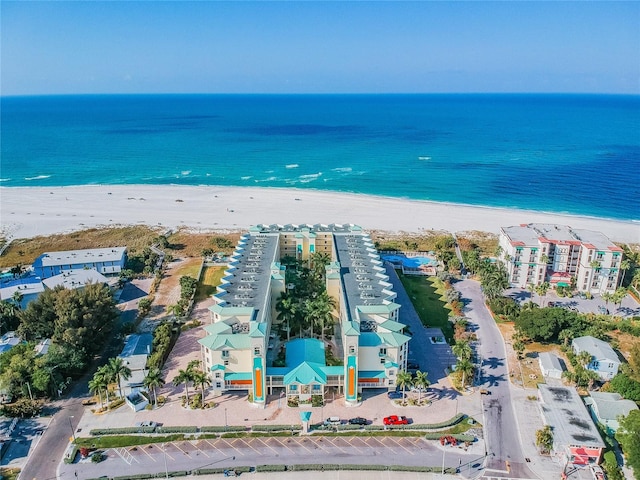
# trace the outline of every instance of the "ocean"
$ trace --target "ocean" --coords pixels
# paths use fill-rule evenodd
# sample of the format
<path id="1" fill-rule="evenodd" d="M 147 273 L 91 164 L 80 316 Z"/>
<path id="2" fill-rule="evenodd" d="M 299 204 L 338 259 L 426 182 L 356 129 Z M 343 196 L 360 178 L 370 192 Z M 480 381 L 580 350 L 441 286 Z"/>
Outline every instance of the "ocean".
<path id="1" fill-rule="evenodd" d="M 1 187 L 106 184 L 160 184 L 292 187 L 498 207 L 516 208 L 626 220 L 640 220 L 640 97 L 604 95 L 451 95 L 134 95 L 2 97 L 0 181 Z"/>

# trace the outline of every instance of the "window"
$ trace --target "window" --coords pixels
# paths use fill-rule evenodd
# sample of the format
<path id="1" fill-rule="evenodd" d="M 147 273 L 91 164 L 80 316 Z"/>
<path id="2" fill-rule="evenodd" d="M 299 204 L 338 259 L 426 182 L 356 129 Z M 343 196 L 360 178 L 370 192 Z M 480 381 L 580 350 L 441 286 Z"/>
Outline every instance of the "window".
<path id="1" fill-rule="evenodd" d="M 388 374 L 390 375 L 388 376 L 392 376 L 395 375 L 395 370 L 389 370 Z"/>
<path id="2" fill-rule="evenodd" d="M 222 386 L 221 382 L 216 382 L 216 388 L 218 388 L 218 389 L 222 388 Z"/>
<path id="3" fill-rule="evenodd" d="M 387 349 L 385 348 L 380 348 L 379 353 L 381 355 L 386 355 L 387 351 Z"/>
<path id="4" fill-rule="evenodd" d="M 229 365 L 229 360 L 224 360 L 224 365 L 227 366 Z"/>
<path id="5" fill-rule="evenodd" d="M 261 351 L 260 347 L 254 347 L 254 354 L 255 356 L 259 356 L 261 355 Z"/>
<path id="6" fill-rule="evenodd" d="M 610 369 L 614 368 L 614 364 L 613 363 L 609 363 L 609 369 Z"/>
<path id="7" fill-rule="evenodd" d="M 384 358 L 380 358 L 380 362 L 381 364 L 385 364 L 386 363 L 386 359 Z"/>
<path id="8" fill-rule="evenodd" d="M 220 372 L 216 372 L 215 374 L 215 378 L 221 378 L 221 376 Z"/>
<path id="9" fill-rule="evenodd" d="M 227 350 L 223 350 L 222 353 L 222 358 L 228 358 L 229 356 L 229 351 Z"/>
<path id="10" fill-rule="evenodd" d="M 353 345 L 349 345 L 349 354 L 355 354 L 355 346 Z"/>

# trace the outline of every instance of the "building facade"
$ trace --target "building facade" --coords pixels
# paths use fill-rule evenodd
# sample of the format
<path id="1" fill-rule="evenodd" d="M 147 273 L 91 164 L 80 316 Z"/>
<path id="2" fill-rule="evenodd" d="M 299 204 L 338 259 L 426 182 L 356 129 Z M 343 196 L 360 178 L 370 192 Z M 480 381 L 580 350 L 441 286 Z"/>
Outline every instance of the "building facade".
<path id="1" fill-rule="evenodd" d="M 48 252 L 41 255 L 35 260 L 32 266 L 36 276 L 45 279 L 66 272 L 73 270 L 95 270 L 103 275 L 117 275 L 125 268 L 126 260 L 126 247 L 115 247 L 111 248 L 105 248 L 65 251 L 61 252 Z"/>
<path id="2" fill-rule="evenodd" d="M 620 278 L 620 265 L 622 261 L 623 251 L 602 233 L 588 230 L 573 229 L 567 226 L 548 224 L 524 224 L 518 226 L 502 227 L 499 237 L 501 252 L 500 258 L 506 265 L 511 286 L 525 288 L 531 284 L 536 286 L 548 281 L 553 287 L 572 287 L 582 292 L 598 293 L 615 292 Z"/>
<path id="3" fill-rule="evenodd" d="M 328 386 L 344 393 L 347 404 L 355 404 L 363 388 L 395 388 L 397 371 L 406 369 L 409 337 L 403 333 L 405 326 L 398 321 L 399 305 L 394 302 L 396 296 L 385 270 L 369 236 L 358 225 L 259 225 L 251 228 L 240 240 L 230 260 L 218 291 L 214 296 L 215 304 L 210 308 L 212 323 L 204 328 L 209 335 L 200 340 L 204 365 L 211 376 L 213 390 L 217 393 L 233 390 L 249 390 L 254 403 L 264 404 L 268 394 L 276 393 L 294 403 L 310 403 L 315 396 L 324 396 Z M 326 267 L 326 291 L 336 301 L 337 307 L 334 311 L 335 333 L 330 339 L 294 337 L 294 333 L 280 325 L 275 307 L 279 296 L 289 288 L 285 280 L 286 268 L 280 261 L 287 256 L 305 263 L 317 252 L 325 253 L 331 261 Z M 341 360 L 342 366 L 325 366 L 325 352 L 329 347 L 333 357 Z M 275 360 L 284 356 L 284 367 Z"/>
<path id="4" fill-rule="evenodd" d="M 582 352 L 587 352 L 591 355 L 591 359 L 586 368 L 597 373 L 601 380 L 605 381 L 610 380 L 617 374 L 620 364 L 620 359 L 611 346 L 606 342 L 591 336 L 578 337 L 572 340 L 572 348 L 576 356 Z"/>

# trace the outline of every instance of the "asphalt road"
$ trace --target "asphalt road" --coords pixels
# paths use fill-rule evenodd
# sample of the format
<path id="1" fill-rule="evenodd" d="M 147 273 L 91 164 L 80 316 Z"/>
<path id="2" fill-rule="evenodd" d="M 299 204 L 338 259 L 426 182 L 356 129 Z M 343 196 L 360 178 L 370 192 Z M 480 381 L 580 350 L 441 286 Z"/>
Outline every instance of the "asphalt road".
<path id="1" fill-rule="evenodd" d="M 492 393 L 483 397 L 484 431 L 488 457 L 485 476 L 533 479 L 537 478 L 528 467 L 522 452 L 521 443 L 512 403 L 505 348 L 501 334 L 485 305 L 479 283 L 472 280 L 463 280 L 455 284 L 455 288 L 460 291 L 466 304 L 465 313 L 473 327 L 477 327 L 476 334 L 479 341 L 478 351 L 482 359 L 482 369 L 479 385 Z"/>

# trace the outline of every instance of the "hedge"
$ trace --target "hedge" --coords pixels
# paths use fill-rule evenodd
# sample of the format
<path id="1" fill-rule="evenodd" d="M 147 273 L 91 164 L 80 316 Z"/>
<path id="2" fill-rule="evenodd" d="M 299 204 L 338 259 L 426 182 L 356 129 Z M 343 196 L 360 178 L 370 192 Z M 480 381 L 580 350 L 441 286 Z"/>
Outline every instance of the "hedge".
<path id="1" fill-rule="evenodd" d="M 204 433 L 207 432 L 217 433 L 232 432 L 236 432 L 247 431 L 248 429 L 247 427 L 243 426 L 203 426 L 199 428 L 199 431 Z"/>
<path id="2" fill-rule="evenodd" d="M 464 442 L 474 442 L 476 438 L 472 435 L 458 434 L 450 434 L 434 432 L 429 432 L 424 435 L 424 438 L 428 440 L 437 440 L 444 436 L 451 437 L 455 438 L 457 441 Z"/>
<path id="3" fill-rule="evenodd" d="M 275 464 L 277 465 L 260 465 L 256 466 L 256 472 L 282 472 L 287 470 L 287 468 L 285 465 L 281 465 Z"/>
<path id="4" fill-rule="evenodd" d="M 259 432 L 263 432 L 284 431 L 282 430 L 291 431 L 301 431 L 302 427 L 299 425 L 254 425 L 252 428 L 253 431 Z"/>
<path id="5" fill-rule="evenodd" d="M 157 427 L 156 432 L 159 433 L 198 433 L 198 427 L 194 426 L 177 426 L 173 427 L 169 426 L 168 427 L 160 426 L 162 427 Z"/>
<path id="6" fill-rule="evenodd" d="M 156 427 L 121 427 L 119 428 L 114 428 L 94 429 L 90 430 L 90 435 L 94 436 L 113 435 L 133 434 L 138 433 L 142 433 L 147 434 L 154 433 Z"/>

